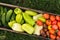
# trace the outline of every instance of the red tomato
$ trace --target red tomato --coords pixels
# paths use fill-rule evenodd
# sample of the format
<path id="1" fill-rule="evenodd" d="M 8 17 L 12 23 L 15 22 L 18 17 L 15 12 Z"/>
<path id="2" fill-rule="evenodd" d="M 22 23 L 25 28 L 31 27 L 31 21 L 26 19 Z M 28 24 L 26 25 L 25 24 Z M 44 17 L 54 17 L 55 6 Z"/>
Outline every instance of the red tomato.
<path id="1" fill-rule="evenodd" d="M 60 27 L 57 29 L 60 30 Z"/>
<path id="2" fill-rule="evenodd" d="M 46 24 L 49 25 L 51 25 L 51 21 L 50 20 L 46 20 Z"/>
<path id="3" fill-rule="evenodd" d="M 60 22 L 59 22 L 57 24 L 60 28 Z"/>
<path id="4" fill-rule="evenodd" d="M 56 39 L 59 40 L 60 40 L 60 37 L 58 35 Z"/>
<path id="5" fill-rule="evenodd" d="M 60 36 L 60 31 L 59 32 L 58 30 L 57 35 Z"/>
<path id="6" fill-rule="evenodd" d="M 42 21 L 38 20 L 37 19 L 37 23 L 36 21 L 37 25 L 41 26 L 42 25 L 43 25 Z"/>
<path id="7" fill-rule="evenodd" d="M 56 16 L 56 20 L 59 21 L 60 21 L 60 16 Z"/>
<path id="8" fill-rule="evenodd" d="M 51 39 L 49 40 L 53 40 L 55 39 Z"/>
<path id="9" fill-rule="evenodd" d="M 44 18 L 49 19 L 49 14 L 47 13 L 45 13 L 43 14 Z"/>
<path id="10" fill-rule="evenodd" d="M 55 20 L 55 16 L 53 15 L 51 15 L 50 18 L 51 21 L 54 21 Z"/>
<path id="11" fill-rule="evenodd" d="M 57 23 L 56 19 L 55 21 L 52 22 L 52 25 L 58 24 Z"/>
<path id="12" fill-rule="evenodd" d="M 52 29 L 50 30 L 49 31 L 50 34 L 55 34 L 55 30 Z"/>
<path id="13" fill-rule="evenodd" d="M 50 38 L 54 40 L 56 37 L 55 35 L 50 34 Z"/>
<path id="14" fill-rule="evenodd" d="M 58 28 L 58 26 L 56 25 L 52 25 L 52 29 L 57 30 Z"/>

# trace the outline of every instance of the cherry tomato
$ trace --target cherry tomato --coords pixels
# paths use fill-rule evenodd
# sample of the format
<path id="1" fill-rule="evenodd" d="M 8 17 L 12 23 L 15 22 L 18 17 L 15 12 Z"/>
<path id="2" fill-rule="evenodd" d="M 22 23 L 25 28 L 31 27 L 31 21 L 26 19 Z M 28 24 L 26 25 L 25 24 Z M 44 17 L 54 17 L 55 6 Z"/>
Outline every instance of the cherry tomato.
<path id="1" fill-rule="evenodd" d="M 37 23 L 36 21 L 37 25 L 41 26 L 42 25 L 43 25 L 42 21 L 38 20 L 37 19 Z"/>
<path id="2" fill-rule="evenodd" d="M 50 38 L 54 40 L 56 37 L 55 35 L 50 34 Z"/>
<path id="3" fill-rule="evenodd" d="M 58 26 L 56 25 L 52 25 L 52 29 L 57 30 L 58 28 Z"/>
<path id="4" fill-rule="evenodd" d="M 58 24 L 57 23 L 56 19 L 55 21 L 52 22 L 52 25 Z"/>
<path id="5" fill-rule="evenodd" d="M 55 20 L 55 16 L 53 15 L 51 15 L 50 18 L 51 21 L 54 21 Z"/>
<path id="6" fill-rule="evenodd" d="M 60 31 L 59 32 L 58 30 L 57 35 L 60 36 Z"/>
<path id="7" fill-rule="evenodd" d="M 43 15 L 45 19 L 49 19 L 49 14 L 48 13 L 44 13 Z"/>
<path id="8" fill-rule="evenodd" d="M 52 29 L 50 30 L 49 31 L 50 34 L 55 34 L 55 30 Z"/>
<path id="9" fill-rule="evenodd" d="M 59 21 L 60 21 L 60 16 L 56 16 L 56 20 Z"/>
<path id="10" fill-rule="evenodd" d="M 46 20 L 46 24 L 49 25 L 51 25 L 51 21 L 50 20 Z"/>

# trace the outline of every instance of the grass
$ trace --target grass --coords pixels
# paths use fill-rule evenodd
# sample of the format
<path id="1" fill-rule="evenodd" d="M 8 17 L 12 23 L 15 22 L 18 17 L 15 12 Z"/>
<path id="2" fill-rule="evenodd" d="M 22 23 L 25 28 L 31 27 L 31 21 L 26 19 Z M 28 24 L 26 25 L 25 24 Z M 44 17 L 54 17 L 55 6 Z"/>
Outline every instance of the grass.
<path id="1" fill-rule="evenodd" d="M 35 37 L 31 35 L 25 35 L 17 33 L 14 33 L 7 31 L 0 30 L 0 40 L 43 40 L 41 37 L 37 38 L 39 37 Z M 49 40 L 48 38 L 47 40 Z"/>
<path id="2" fill-rule="evenodd" d="M 39 38 L 34 37 L 30 35 L 26 35 L 14 33 L 6 31 L 4 31 L 0 30 L 0 40 L 39 40 Z"/>

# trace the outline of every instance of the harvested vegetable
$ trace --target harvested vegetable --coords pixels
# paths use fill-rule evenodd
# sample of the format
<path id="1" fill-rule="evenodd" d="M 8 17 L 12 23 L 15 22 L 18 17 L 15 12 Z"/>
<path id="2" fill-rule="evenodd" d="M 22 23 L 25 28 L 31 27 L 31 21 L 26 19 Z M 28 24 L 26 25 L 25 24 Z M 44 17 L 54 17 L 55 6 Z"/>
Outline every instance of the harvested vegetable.
<path id="1" fill-rule="evenodd" d="M 55 21 L 55 16 L 53 15 L 51 15 L 50 18 L 51 21 Z"/>
<path id="2" fill-rule="evenodd" d="M 44 13 L 43 15 L 45 19 L 49 19 L 49 14 L 48 13 Z"/>
<path id="3" fill-rule="evenodd" d="M 56 36 L 51 34 L 50 37 L 51 39 L 55 40 Z"/>
<path id="4" fill-rule="evenodd" d="M 22 12 L 23 11 L 19 8 L 15 8 L 14 11 L 15 14 L 21 14 Z"/>
<path id="5" fill-rule="evenodd" d="M 39 17 L 44 16 L 42 14 L 38 14 L 35 16 L 33 16 L 33 18 L 36 22 L 37 21 Z"/>
<path id="6" fill-rule="evenodd" d="M 35 30 L 34 27 L 33 27 L 29 24 L 23 24 L 22 27 L 23 30 L 29 34 L 33 34 L 34 30 Z"/>
<path id="7" fill-rule="evenodd" d="M 16 17 L 16 21 L 17 23 L 21 23 L 22 19 L 22 15 L 21 14 L 17 14 Z"/>
<path id="8" fill-rule="evenodd" d="M 24 31 L 22 28 L 21 24 L 17 23 L 14 23 L 12 27 L 13 30 L 21 32 L 25 32 Z"/>
<path id="9" fill-rule="evenodd" d="M 47 37 L 50 38 L 51 40 L 58 40 L 60 38 L 60 16 L 57 15 L 53 15 L 48 13 L 46 13 L 45 12 L 43 14 L 41 13 L 41 14 L 39 14 L 36 12 L 31 10 L 27 10 L 25 11 L 24 9 L 23 11 L 20 8 L 15 8 L 13 13 L 13 11 L 12 9 L 10 9 L 7 11 L 6 8 L 5 9 L 2 6 L 0 10 L 1 10 L 1 14 L 0 17 L 1 19 L 0 19 L 0 22 L 1 24 L 0 25 L 5 26 L 5 23 L 6 23 L 6 26 L 9 26 L 11 29 L 15 31 L 24 32 L 29 34 L 34 34 L 39 36 L 40 35 L 45 38 Z M 16 13 L 14 14 L 14 13 Z M 5 14 L 3 15 L 3 14 Z M 4 10 L 3 10 L 4 9 Z M 8 24 L 8 25 L 7 25 Z M 45 39 L 44 40 L 45 40 Z"/>
<path id="10" fill-rule="evenodd" d="M 25 13 L 23 13 L 23 17 L 25 21 L 29 24 L 33 26 L 35 23 L 35 22 L 32 18 L 32 17 Z"/>
<path id="11" fill-rule="evenodd" d="M 45 18 L 41 16 L 40 18 L 39 16 L 39 20 L 43 21 L 41 22 L 46 22 L 46 19 Z"/>
<path id="12" fill-rule="evenodd" d="M 51 25 L 51 21 L 50 20 L 46 20 L 46 25 Z"/>
<path id="13" fill-rule="evenodd" d="M 38 19 L 36 23 L 38 24 L 36 25 L 42 26 L 44 24 L 39 20 Z"/>
<path id="14" fill-rule="evenodd" d="M 17 22 L 14 20 L 9 22 L 8 21 L 8 25 L 11 29 L 13 25 L 13 24 Z"/>
<path id="15" fill-rule="evenodd" d="M 25 13 L 29 15 L 33 16 L 37 15 L 37 13 L 33 11 L 29 10 L 26 10 Z"/>
<path id="16" fill-rule="evenodd" d="M 35 30 L 34 34 L 38 35 L 42 34 L 40 32 L 43 28 L 43 26 L 40 26 L 36 24 L 35 26 Z"/>

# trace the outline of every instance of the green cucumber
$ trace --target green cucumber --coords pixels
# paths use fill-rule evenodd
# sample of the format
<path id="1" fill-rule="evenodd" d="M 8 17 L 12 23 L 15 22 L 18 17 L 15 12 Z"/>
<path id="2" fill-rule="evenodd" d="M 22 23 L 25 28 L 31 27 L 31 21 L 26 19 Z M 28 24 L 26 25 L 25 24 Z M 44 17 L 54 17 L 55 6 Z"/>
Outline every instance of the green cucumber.
<path id="1" fill-rule="evenodd" d="M 4 8 L 4 13 L 8 14 L 7 13 L 7 8 Z"/>
<path id="2" fill-rule="evenodd" d="M 6 16 L 6 22 L 9 22 L 12 14 L 13 12 L 14 11 L 10 9 L 7 13 Z"/>
<path id="3" fill-rule="evenodd" d="M 2 15 L 3 11 L 3 7 L 1 5 L 0 9 L 1 7 L 1 14 L 0 15 Z"/>
<path id="4" fill-rule="evenodd" d="M 3 25 L 5 26 L 6 24 L 5 17 L 5 13 L 3 13 L 1 19 Z"/>
<path id="5" fill-rule="evenodd" d="M 2 18 L 3 11 L 3 7 L 1 5 L 0 10 L 0 25 L 2 25 L 1 16 Z"/>
<path id="6" fill-rule="evenodd" d="M 11 21 L 15 20 L 15 16 L 17 15 L 13 14 L 12 15 L 12 16 L 10 20 Z"/>

